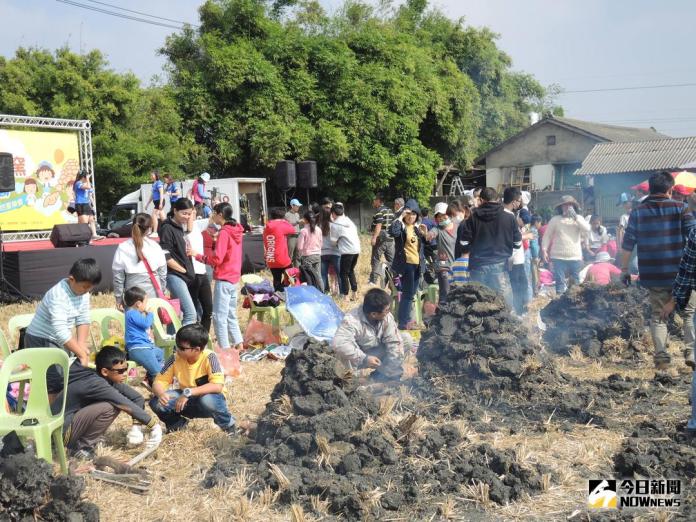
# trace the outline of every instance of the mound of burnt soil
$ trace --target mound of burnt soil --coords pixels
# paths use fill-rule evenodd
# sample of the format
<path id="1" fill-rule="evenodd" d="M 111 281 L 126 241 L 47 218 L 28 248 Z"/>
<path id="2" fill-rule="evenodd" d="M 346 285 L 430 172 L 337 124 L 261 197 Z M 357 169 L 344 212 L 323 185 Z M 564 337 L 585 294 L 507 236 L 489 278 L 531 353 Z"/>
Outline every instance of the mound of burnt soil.
<path id="1" fill-rule="evenodd" d="M 99 520 L 99 511 L 96 505 L 81 500 L 84 485 L 83 478 L 63 475 L 54 476 L 52 468 L 46 461 L 37 459 L 33 454 L 27 452 L 11 455 L 0 459 L 0 520 L 18 521 L 39 519 L 54 522 L 90 522 Z"/>
<path id="2" fill-rule="evenodd" d="M 543 337 L 550 350 L 556 353 L 567 355 L 571 347 L 575 345 L 580 346 L 584 354 L 591 357 L 614 356 L 630 357 L 637 354 L 642 348 L 640 344 L 635 342 L 641 337 L 647 324 L 649 313 L 649 304 L 646 290 L 633 286 L 627 287 L 618 283 L 605 286 L 590 284 L 576 285 L 563 295 L 550 302 L 540 313 L 547 328 Z M 624 344 L 616 342 L 617 338 L 625 340 Z"/>
<path id="3" fill-rule="evenodd" d="M 553 363 L 531 338 L 528 330 L 520 320 L 512 316 L 502 298 L 495 292 L 481 284 L 468 284 L 452 290 L 448 295 L 448 302 L 438 310 L 428 331 L 423 333 L 417 355 L 419 363 L 419 375 L 427 379 L 438 377 L 451 377 L 460 385 L 473 388 L 477 391 L 482 387 L 510 390 L 518 390 L 522 380 L 532 375 L 543 380 L 555 380 Z"/>
<path id="4" fill-rule="evenodd" d="M 491 447 L 469 445 L 454 424 L 443 422 L 427 427 L 422 417 L 413 411 L 395 411 L 397 401 L 385 398 L 380 402 L 361 387 L 358 378 L 349 374 L 325 345 L 309 342 L 304 349 L 289 356 L 281 380 L 272 393 L 272 400 L 259 420 L 255 441 L 242 448 L 239 455 L 221 457 L 207 473 L 202 486 L 211 487 L 220 484 L 246 466 L 252 468 L 256 480 L 250 492 L 259 492 L 268 487 L 279 492 L 279 501 L 286 503 L 300 503 L 312 511 L 317 497 L 328 504 L 329 512 L 351 520 L 384 518 L 401 514 L 406 518 L 433 515 L 437 508 L 436 498 L 440 495 L 455 493 L 463 494 L 466 485 L 486 484 L 488 497 L 495 502 L 504 503 L 541 490 L 545 469 L 541 467 L 523 467 L 518 464 L 514 452 L 497 450 Z"/>

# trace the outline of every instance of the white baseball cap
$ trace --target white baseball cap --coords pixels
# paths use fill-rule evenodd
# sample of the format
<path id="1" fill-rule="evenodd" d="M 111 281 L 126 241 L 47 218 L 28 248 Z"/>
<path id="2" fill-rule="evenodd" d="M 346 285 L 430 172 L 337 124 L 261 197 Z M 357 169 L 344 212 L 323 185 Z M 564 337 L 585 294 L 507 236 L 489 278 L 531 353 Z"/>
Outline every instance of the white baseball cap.
<path id="1" fill-rule="evenodd" d="M 440 202 L 435 205 L 433 213 L 433 216 L 436 216 L 438 214 L 446 214 L 447 212 L 448 204 L 444 202 Z"/>

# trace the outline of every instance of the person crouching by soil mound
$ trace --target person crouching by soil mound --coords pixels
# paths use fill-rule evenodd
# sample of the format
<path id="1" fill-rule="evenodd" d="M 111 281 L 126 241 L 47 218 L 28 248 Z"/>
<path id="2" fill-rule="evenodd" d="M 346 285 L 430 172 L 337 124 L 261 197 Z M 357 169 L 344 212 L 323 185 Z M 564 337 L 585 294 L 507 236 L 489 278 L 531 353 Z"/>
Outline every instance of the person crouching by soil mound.
<path id="1" fill-rule="evenodd" d="M 439 308 L 429 329 L 423 333 L 417 355 L 419 366 L 419 375 L 427 379 L 448 376 L 461 385 L 472 386 L 477 390 L 483 387 L 511 390 L 519 389 L 521 379 L 526 375 L 543 373 L 556 374 L 553 363 L 530 338 L 529 331 L 520 320 L 512 316 L 504 301 L 496 292 L 481 284 L 471 283 L 453 289 L 448 295 L 448 302 Z"/>
<path id="2" fill-rule="evenodd" d="M 287 504 L 298 503 L 324 517 L 329 513 L 350 520 L 378 520 L 397 517 L 407 520 L 432 519 L 445 495 L 466 493 L 468 485 L 486 484 L 489 500 L 503 504 L 543 490 L 548 470 L 540 465 L 520 466 L 513 451 L 469 444 L 456 425 L 444 421 L 428 423 L 415 411 L 402 411 L 394 398 L 384 397 L 380 403 L 360 385 L 359 379 L 338 360 L 326 345 L 309 341 L 302 351 L 295 351 L 287 358 L 281 381 L 276 386 L 258 424 L 255 441 L 241 449 L 241 456 L 221 456 L 206 475 L 202 485 L 207 488 L 222 484 L 245 467 L 250 467 L 255 479 L 247 494 L 260 494 L 269 487 L 280 502 Z M 318 511 L 317 505 L 326 505 L 323 512 Z"/>
<path id="3" fill-rule="evenodd" d="M 584 355 L 591 357 L 612 356 L 619 355 L 628 356 L 635 355 L 644 349 L 639 341 L 644 332 L 649 311 L 648 294 L 643 288 L 616 283 L 605 286 L 590 284 L 576 285 L 565 294 L 551 301 L 540 313 L 546 328 L 543 338 L 550 350 L 567 356 L 572 346 L 580 346 Z M 621 344 L 620 339 L 626 341 Z"/>
<path id="4" fill-rule="evenodd" d="M 13 431 L 3 439 L 4 446 L 0 456 L 0 520 L 18 521 L 38 519 L 55 522 L 69 521 L 80 522 L 99 522 L 99 510 L 96 505 L 81 500 L 84 484 L 83 478 L 63 475 L 54 476 L 52 466 L 45 461 L 38 459 L 30 452 L 24 452 Z M 5 450 L 11 445 L 20 448 L 11 454 Z"/>

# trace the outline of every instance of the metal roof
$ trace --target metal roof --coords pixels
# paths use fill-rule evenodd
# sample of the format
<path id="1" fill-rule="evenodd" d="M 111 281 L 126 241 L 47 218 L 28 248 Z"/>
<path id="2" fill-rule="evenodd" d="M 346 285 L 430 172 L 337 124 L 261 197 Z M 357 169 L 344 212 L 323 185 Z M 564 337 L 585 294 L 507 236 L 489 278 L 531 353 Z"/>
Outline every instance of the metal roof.
<path id="1" fill-rule="evenodd" d="M 662 138 L 668 138 L 669 136 L 659 133 L 652 128 L 646 128 L 624 127 L 554 116 L 548 116 L 505 140 L 489 150 L 474 160 L 474 164 L 482 164 L 489 155 L 544 125 L 551 124 L 588 137 L 599 142 L 604 141 L 641 141 Z"/>
<path id="2" fill-rule="evenodd" d="M 696 137 L 684 137 L 644 141 L 599 143 L 595 145 L 583 162 L 576 175 L 596 175 L 618 173 L 627 173 L 663 170 L 678 170 L 683 165 L 696 160 Z"/>

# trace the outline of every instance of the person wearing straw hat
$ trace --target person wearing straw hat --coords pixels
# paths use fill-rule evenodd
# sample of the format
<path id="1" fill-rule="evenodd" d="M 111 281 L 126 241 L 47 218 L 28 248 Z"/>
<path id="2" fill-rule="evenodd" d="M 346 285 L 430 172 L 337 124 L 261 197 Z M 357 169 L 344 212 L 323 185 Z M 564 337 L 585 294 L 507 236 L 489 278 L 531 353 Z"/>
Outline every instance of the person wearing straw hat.
<path id="1" fill-rule="evenodd" d="M 551 261 L 557 295 L 565 292 L 567 288 L 565 279 L 568 274 L 576 284 L 580 281 L 580 272 L 583 267 L 583 252 L 582 248 L 583 236 L 590 232 L 590 226 L 580 213 L 580 206 L 573 196 L 564 195 L 555 206 L 556 215 L 550 220 L 542 241 L 541 255 L 545 262 Z"/>
<path id="2" fill-rule="evenodd" d="M 588 270 L 585 281 L 594 283 L 603 286 L 608 285 L 612 280 L 619 281 L 621 274 L 621 270 L 613 264 L 613 260 L 608 252 L 603 251 L 596 254 L 594 263 L 590 267 Z"/>

